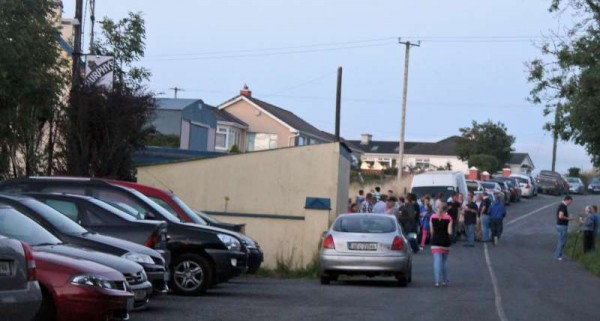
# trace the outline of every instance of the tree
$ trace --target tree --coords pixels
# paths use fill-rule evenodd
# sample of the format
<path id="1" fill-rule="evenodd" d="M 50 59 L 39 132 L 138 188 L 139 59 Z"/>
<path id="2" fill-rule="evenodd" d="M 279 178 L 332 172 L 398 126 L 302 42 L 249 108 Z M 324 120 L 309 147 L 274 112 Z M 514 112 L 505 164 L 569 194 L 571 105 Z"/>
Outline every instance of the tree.
<path id="1" fill-rule="evenodd" d="M 556 139 L 571 140 L 585 147 L 593 162 L 596 167 L 600 166 L 600 123 L 596 120 L 600 108 L 600 57 L 596 54 L 600 48 L 600 1 L 594 0 L 573 0 L 567 1 L 553 0 L 549 10 L 555 13 L 567 8 L 576 12 L 572 16 L 581 19 L 563 35 L 552 34 L 541 46 L 542 57 L 528 63 L 529 68 L 528 79 L 535 86 L 531 89 L 529 100 L 537 104 L 544 105 L 544 114 L 556 113 L 554 122 L 546 125 L 545 130 L 553 131 Z"/>
<path id="2" fill-rule="evenodd" d="M 577 167 L 572 167 L 568 169 L 568 176 L 571 177 L 580 177 L 580 175 L 581 169 Z"/>
<path id="3" fill-rule="evenodd" d="M 57 3 L 53 1 L 5 1 L 0 1 L 0 113 L 2 117 L 0 124 L 0 177 L 7 176 L 34 175 L 42 172 L 45 167 L 43 162 L 52 162 L 44 153 L 47 128 L 60 104 L 62 92 L 66 83 L 66 61 L 60 57 L 61 50 L 55 38 L 58 33 Z"/>
<path id="4" fill-rule="evenodd" d="M 497 171 L 499 167 L 499 163 L 497 158 L 491 155 L 481 154 L 474 154 L 469 157 L 468 162 L 469 167 L 475 166 L 477 168 L 482 171 L 486 171 L 490 173 Z"/>
<path id="5" fill-rule="evenodd" d="M 471 127 L 460 128 L 461 135 L 461 139 L 457 141 L 456 150 L 459 159 L 465 161 L 469 161 L 472 155 L 488 155 L 494 157 L 497 161 L 497 165 L 492 171 L 499 170 L 510 158 L 512 150 L 512 146 L 515 141 L 515 137 L 511 135 L 507 134 L 507 129 L 502 122 L 494 123 L 490 120 L 486 122 L 480 124 L 474 120 Z"/>

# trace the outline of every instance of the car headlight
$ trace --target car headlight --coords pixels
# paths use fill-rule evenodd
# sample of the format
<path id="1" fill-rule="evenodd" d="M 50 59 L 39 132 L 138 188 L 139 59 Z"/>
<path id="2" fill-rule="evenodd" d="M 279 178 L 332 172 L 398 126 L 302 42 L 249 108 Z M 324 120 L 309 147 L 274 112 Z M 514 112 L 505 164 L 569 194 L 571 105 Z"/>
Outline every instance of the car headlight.
<path id="1" fill-rule="evenodd" d="M 154 262 L 152 258 L 148 255 L 139 253 L 131 252 L 129 252 L 121 256 L 124 258 L 130 260 L 134 262 L 139 263 L 154 264 Z"/>
<path id="2" fill-rule="evenodd" d="M 105 277 L 97 275 L 77 275 L 71 278 L 71 284 L 82 285 L 93 286 L 102 288 L 107 289 L 116 289 L 116 285 L 111 281 Z"/>
<path id="3" fill-rule="evenodd" d="M 217 234 L 218 237 L 221 241 L 226 246 L 228 250 L 235 251 L 240 251 L 241 249 L 241 245 L 239 241 L 235 238 L 229 235 L 223 234 Z"/>
<path id="4" fill-rule="evenodd" d="M 255 243 L 251 238 L 247 237 L 243 237 L 243 241 L 246 246 L 246 247 L 251 248 L 257 248 L 256 244 Z"/>

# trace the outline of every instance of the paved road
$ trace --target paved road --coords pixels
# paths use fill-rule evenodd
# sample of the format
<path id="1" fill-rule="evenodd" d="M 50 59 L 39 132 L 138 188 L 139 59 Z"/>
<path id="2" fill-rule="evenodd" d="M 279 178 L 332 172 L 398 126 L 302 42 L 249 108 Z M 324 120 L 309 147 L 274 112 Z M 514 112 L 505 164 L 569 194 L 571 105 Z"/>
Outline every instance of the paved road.
<path id="1" fill-rule="evenodd" d="M 451 285 L 446 288 L 433 288 L 432 255 L 427 251 L 414 255 L 413 282 L 408 288 L 397 288 L 392 279 L 376 279 L 360 278 L 344 279 L 329 286 L 321 286 L 317 280 L 283 280 L 252 278 L 243 278 L 218 286 L 206 296 L 196 298 L 168 296 L 155 299 L 148 310 L 132 314 L 132 320 L 162 321 L 167 320 L 328 320 L 491 320 L 495 321 L 534 320 L 550 321 L 557 320 L 600 320 L 600 280 L 567 260 L 560 262 L 552 258 L 556 238 L 555 223 L 555 210 L 561 198 L 543 195 L 509 206 L 509 215 L 505 222 L 505 232 L 499 246 L 477 244 L 476 248 L 467 248 L 459 244 L 452 248 L 449 263 Z M 591 203 L 600 204 L 600 196 L 576 196 L 570 212 L 582 213 L 584 206 Z"/>

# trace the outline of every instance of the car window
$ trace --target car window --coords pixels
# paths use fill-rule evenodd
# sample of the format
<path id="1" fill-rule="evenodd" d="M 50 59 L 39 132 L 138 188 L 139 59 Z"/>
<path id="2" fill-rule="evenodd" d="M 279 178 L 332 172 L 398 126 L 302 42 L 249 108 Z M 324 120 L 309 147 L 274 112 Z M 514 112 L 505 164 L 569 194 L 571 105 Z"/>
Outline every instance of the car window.
<path id="1" fill-rule="evenodd" d="M 336 221 L 332 229 L 337 232 L 358 233 L 390 233 L 396 231 L 396 223 L 394 218 L 389 217 L 357 216 L 348 215 L 340 218 Z"/>
<path id="2" fill-rule="evenodd" d="M 12 208 L 6 207 L 0 207 L 0 234 L 12 238 L 26 242 L 33 246 L 43 244 L 59 244 L 61 241 L 37 223 L 25 215 Z"/>
<path id="3" fill-rule="evenodd" d="M 72 202 L 51 199 L 42 200 L 44 203 L 58 211 L 73 221 L 79 223 L 80 221 L 77 205 Z"/>
<path id="4" fill-rule="evenodd" d="M 68 218 L 64 215 L 58 211 L 51 207 L 41 202 L 32 199 L 26 202 L 27 206 L 35 212 L 58 230 L 64 233 L 71 234 L 82 234 L 87 232 L 87 230 Z"/>
<path id="5" fill-rule="evenodd" d="M 159 198 L 151 196 L 146 196 L 150 199 L 165 209 L 171 214 L 178 217 L 178 214 L 172 206 L 163 200 Z"/>
<path id="6" fill-rule="evenodd" d="M 54 193 L 82 195 L 85 195 L 85 188 L 83 187 L 71 186 L 62 186 L 58 185 L 60 186 L 52 186 L 44 187 L 41 191 L 45 193 Z"/>

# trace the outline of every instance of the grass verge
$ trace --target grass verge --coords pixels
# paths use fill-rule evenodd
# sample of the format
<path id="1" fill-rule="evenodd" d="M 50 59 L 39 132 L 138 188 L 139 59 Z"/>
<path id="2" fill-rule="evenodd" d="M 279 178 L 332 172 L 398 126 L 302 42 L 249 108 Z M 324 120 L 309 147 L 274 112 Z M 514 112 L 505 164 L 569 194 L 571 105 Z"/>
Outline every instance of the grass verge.
<path id="1" fill-rule="evenodd" d="M 318 275 L 318 254 L 313 259 L 307 266 L 303 267 L 295 267 L 293 263 L 293 253 L 289 258 L 285 259 L 279 256 L 276 260 L 276 266 L 274 269 L 264 268 L 261 267 L 254 276 L 258 277 L 279 278 L 285 278 L 289 279 L 296 278 L 316 278 Z"/>
<path id="2" fill-rule="evenodd" d="M 588 253 L 583 253 L 583 233 L 577 236 L 578 232 L 570 232 L 568 238 L 567 243 L 565 247 L 565 254 L 569 256 L 572 260 L 576 262 L 584 268 L 589 271 L 598 276 L 600 276 L 600 237 L 596 237 L 596 249 Z"/>

